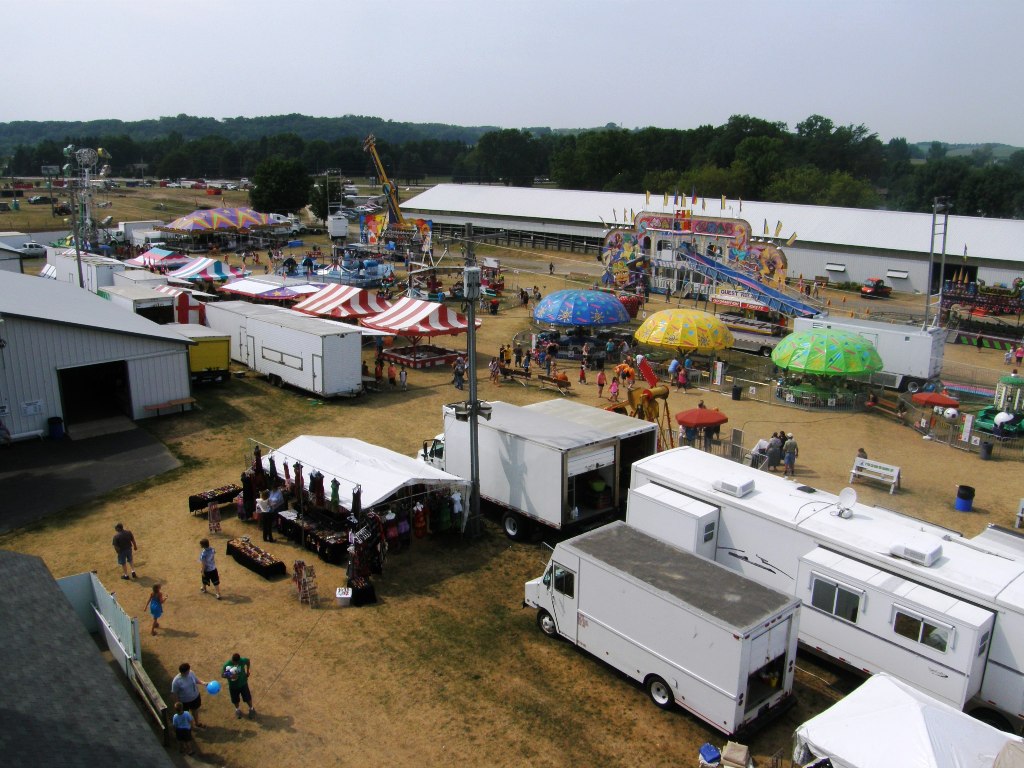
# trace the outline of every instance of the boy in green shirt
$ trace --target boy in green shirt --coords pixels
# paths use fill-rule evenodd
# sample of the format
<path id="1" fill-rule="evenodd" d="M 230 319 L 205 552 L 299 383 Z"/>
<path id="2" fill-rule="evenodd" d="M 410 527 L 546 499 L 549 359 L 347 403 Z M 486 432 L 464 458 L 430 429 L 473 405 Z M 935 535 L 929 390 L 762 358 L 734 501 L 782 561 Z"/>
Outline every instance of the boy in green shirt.
<path id="1" fill-rule="evenodd" d="M 248 679 L 250 672 L 250 660 L 245 657 L 241 657 L 239 653 L 234 653 L 229 661 L 225 662 L 222 668 L 222 676 L 228 680 L 230 698 L 235 707 L 235 718 L 241 718 L 240 702 L 244 700 L 248 706 L 248 715 L 250 719 L 256 717 L 256 711 L 253 706 L 251 693 L 248 684 Z"/>

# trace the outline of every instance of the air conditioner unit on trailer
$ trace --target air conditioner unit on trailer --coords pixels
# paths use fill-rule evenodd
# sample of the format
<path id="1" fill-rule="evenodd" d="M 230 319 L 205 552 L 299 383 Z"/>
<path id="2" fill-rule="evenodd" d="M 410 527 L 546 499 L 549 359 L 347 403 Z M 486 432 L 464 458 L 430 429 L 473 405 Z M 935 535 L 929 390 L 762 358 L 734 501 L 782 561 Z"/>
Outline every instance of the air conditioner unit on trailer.
<path id="1" fill-rule="evenodd" d="M 927 537 L 917 537 L 907 542 L 894 544 L 890 548 L 890 554 L 897 557 L 916 563 L 925 567 L 931 567 L 942 555 L 942 543 Z"/>
<path id="2" fill-rule="evenodd" d="M 713 481 L 712 485 L 714 489 L 739 498 L 743 498 L 754 490 L 755 485 L 754 480 L 737 480 L 725 478 Z"/>

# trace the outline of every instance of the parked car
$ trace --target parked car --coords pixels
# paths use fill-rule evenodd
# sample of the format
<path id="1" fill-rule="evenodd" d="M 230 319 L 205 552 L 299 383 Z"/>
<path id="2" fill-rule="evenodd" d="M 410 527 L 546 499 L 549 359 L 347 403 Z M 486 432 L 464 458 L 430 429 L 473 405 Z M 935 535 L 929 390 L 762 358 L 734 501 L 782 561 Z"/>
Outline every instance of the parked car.
<path id="1" fill-rule="evenodd" d="M 886 298 L 891 297 L 892 287 L 885 284 L 882 278 L 873 278 L 866 279 L 860 290 L 862 296 L 866 298 Z"/>
<path id="2" fill-rule="evenodd" d="M 54 201 L 55 199 L 48 196 L 38 195 L 27 198 L 27 202 L 34 205 L 39 204 L 48 204 Z"/>
<path id="3" fill-rule="evenodd" d="M 44 246 L 31 240 L 30 242 L 23 243 L 19 249 L 23 256 L 27 258 L 41 258 L 46 256 L 46 250 Z"/>
<path id="4" fill-rule="evenodd" d="M 178 183 L 174 182 L 170 182 L 166 184 L 166 188 L 181 188 L 182 185 Z"/>
<path id="5" fill-rule="evenodd" d="M 69 215 L 73 212 L 70 204 L 66 202 L 62 202 L 55 205 L 54 210 L 54 215 Z"/>

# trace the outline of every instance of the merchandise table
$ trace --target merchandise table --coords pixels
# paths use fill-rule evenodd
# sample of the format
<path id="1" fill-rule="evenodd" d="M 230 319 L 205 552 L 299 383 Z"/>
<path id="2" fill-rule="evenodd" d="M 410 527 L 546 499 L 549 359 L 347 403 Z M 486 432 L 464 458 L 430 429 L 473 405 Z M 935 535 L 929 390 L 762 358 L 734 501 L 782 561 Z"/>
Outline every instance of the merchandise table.
<path id="1" fill-rule="evenodd" d="M 238 563 L 268 579 L 278 576 L 283 576 L 287 575 L 285 563 L 259 547 L 253 544 L 246 538 L 228 540 L 226 547 L 227 554 L 231 555 Z"/>
<path id="2" fill-rule="evenodd" d="M 200 512 L 205 512 L 210 503 L 214 503 L 223 504 L 231 501 L 243 490 L 239 485 L 231 484 L 188 496 L 189 511 L 193 514 Z"/>

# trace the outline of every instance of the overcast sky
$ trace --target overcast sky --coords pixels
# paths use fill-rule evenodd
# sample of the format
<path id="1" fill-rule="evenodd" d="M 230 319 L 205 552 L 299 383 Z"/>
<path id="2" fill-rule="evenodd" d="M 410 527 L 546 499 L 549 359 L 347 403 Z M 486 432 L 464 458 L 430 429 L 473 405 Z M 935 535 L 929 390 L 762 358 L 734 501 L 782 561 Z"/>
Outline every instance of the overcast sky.
<path id="1" fill-rule="evenodd" d="M 1024 107 L 1020 35 L 1024 25 L 1022 0 L 615 0 L 291 0 L 4 0 L 0 5 L 5 33 L 4 77 L 0 92 L 0 121 L 37 120 L 143 119 L 182 113 L 220 118 L 295 113 L 317 116 L 368 115 L 399 121 L 523 127 L 593 127 L 613 123 L 626 127 L 692 128 L 702 124 L 721 125 L 734 113 L 783 122 L 791 129 L 811 114 L 822 114 L 838 125 L 864 124 L 884 141 L 894 137 L 962 143 L 998 142 L 1024 146 Z"/>

